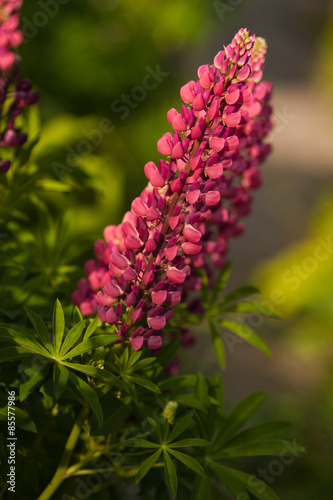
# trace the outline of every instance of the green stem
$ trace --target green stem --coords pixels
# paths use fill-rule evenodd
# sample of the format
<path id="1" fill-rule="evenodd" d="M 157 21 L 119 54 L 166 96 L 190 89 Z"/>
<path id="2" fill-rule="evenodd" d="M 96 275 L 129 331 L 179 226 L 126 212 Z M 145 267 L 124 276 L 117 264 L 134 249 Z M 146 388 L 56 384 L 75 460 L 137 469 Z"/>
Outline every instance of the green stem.
<path id="1" fill-rule="evenodd" d="M 37 500 L 49 500 L 53 494 L 58 488 L 64 479 L 65 474 L 67 470 L 68 466 L 70 460 L 76 444 L 80 435 L 82 428 L 90 410 L 87 406 L 83 406 L 81 410 L 69 436 L 63 453 L 58 467 L 50 483 L 49 484 L 38 498 Z"/>

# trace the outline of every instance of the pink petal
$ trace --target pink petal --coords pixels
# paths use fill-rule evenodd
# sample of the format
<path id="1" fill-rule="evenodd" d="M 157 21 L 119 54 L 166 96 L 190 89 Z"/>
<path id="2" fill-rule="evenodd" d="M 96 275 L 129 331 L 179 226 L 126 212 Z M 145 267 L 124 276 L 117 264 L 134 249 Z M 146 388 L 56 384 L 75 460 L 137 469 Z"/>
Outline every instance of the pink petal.
<path id="1" fill-rule="evenodd" d="M 201 244 L 197 244 L 189 242 L 186 242 L 182 244 L 182 248 L 186 254 L 193 255 L 200 253 L 202 246 Z"/>
<path id="2" fill-rule="evenodd" d="M 147 213 L 148 208 L 146 204 L 140 197 L 138 197 L 134 199 L 131 205 L 132 210 L 136 215 L 141 216 L 145 216 Z"/>
<path id="3" fill-rule="evenodd" d="M 87 316 L 91 315 L 94 311 L 94 309 L 91 303 L 87 300 L 86 300 L 82 302 L 80 306 L 80 310 L 83 316 Z"/>
<path id="4" fill-rule="evenodd" d="M 111 324 L 113 324 L 117 322 L 118 321 L 118 317 L 113 307 L 110 307 L 106 313 L 105 317 L 107 322 Z"/>
<path id="5" fill-rule="evenodd" d="M 193 109 L 196 111 L 201 111 L 204 107 L 205 106 L 203 98 L 201 93 L 194 97 L 193 102 Z"/>
<path id="6" fill-rule="evenodd" d="M 162 338 L 159 336 L 153 336 L 147 339 L 147 347 L 150 349 L 155 350 L 160 348 L 162 344 Z"/>
<path id="7" fill-rule="evenodd" d="M 162 138 L 157 141 L 157 148 L 159 152 L 163 155 L 165 155 L 170 156 L 172 151 L 171 144 L 172 137 L 170 133 L 168 132 L 162 136 Z"/>
<path id="8" fill-rule="evenodd" d="M 139 336 L 135 338 L 130 338 L 130 344 L 132 348 L 136 351 L 138 351 L 142 347 L 144 339 L 142 336 Z"/>
<path id="9" fill-rule="evenodd" d="M 200 190 L 192 190 L 194 191 L 190 191 L 186 194 L 186 198 L 187 200 L 191 205 L 197 202 L 199 198 L 200 194 Z"/>
<path id="10" fill-rule="evenodd" d="M 116 251 L 112 251 L 111 254 L 110 258 L 110 262 L 120 269 L 125 269 L 129 264 L 129 262 L 127 258 L 123 255 Z"/>
<path id="11" fill-rule="evenodd" d="M 218 178 L 222 175 L 223 171 L 223 167 L 222 163 L 218 163 L 210 167 L 206 167 L 205 172 L 209 178 L 213 179 L 217 179 Z"/>
<path id="12" fill-rule="evenodd" d="M 201 239 L 202 235 L 200 231 L 196 229 L 191 225 L 189 224 L 190 225 L 185 225 L 183 232 L 184 235 L 187 240 L 192 243 L 196 243 Z"/>
<path id="13" fill-rule="evenodd" d="M 171 126 L 173 120 L 178 114 L 177 110 L 175 108 L 171 108 L 167 113 L 167 118 Z"/>
<path id="14" fill-rule="evenodd" d="M 181 87 L 180 92 L 181 99 L 186 103 L 191 104 L 193 101 L 194 96 L 193 94 L 193 90 L 195 83 L 194 81 L 191 81 Z"/>
<path id="15" fill-rule="evenodd" d="M 166 300 L 166 304 L 169 305 L 173 306 L 179 303 L 181 299 L 181 294 L 179 291 L 175 291 L 173 292 L 169 292 Z"/>
<path id="16" fill-rule="evenodd" d="M 179 216 L 174 216 L 169 219 L 169 225 L 172 230 L 173 230 L 178 226 L 179 222 Z"/>
<path id="17" fill-rule="evenodd" d="M 135 280 L 137 275 L 136 274 L 134 270 L 129 266 L 125 271 L 123 274 L 123 278 L 127 281 L 131 281 Z"/>
<path id="18" fill-rule="evenodd" d="M 104 294 L 103 292 L 99 291 L 96 295 L 96 299 L 97 303 L 103 306 L 107 306 L 109 307 L 117 300 L 113 298 Z"/>
<path id="19" fill-rule="evenodd" d="M 238 112 L 232 113 L 228 115 L 223 115 L 223 119 L 226 126 L 231 127 L 235 127 L 238 125 L 239 125 L 241 118 L 241 114 L 238 110 Z"/>
<path id="20" fill-rule="evenodd" d="M 150 207 L 148 210 L 147 215 L 146 217 L 148 221 L 153 221 L 158 219 L 160 214 L 159 213 L 157 209 L 153 207 Z"/>
<path id="21" fill-rule="evenodd" d="M 236 89 L 231 92 L 227 93 L 226 97 L 225 98 L 226 102 L 231 105 L 236 103 L 238 101 L 240 94 L 239 89 L 236 88 Z"/>
<path id="22" fill-rule="evenodd" d="M 163 316 L 158 316 L 154 317 L 148 317 L 147 320 L 149 327 L 155 330 L 160 330 L 164 328 L 166 324 L 166 318 Z"/>
<path id="23" fill-rule="evenodd" d="M 163 187 L 165 184 L 165 182 L 160 172 L 156 169 L 155 169 L 150 178 L 150 180 L 151 184 L 155 187 Z"/>
<path id="24" fill-rule="evenodd" d="M 211 206 L 216 205 L 220 200 L 220 193 L 217 191 L 210 191 L 210 192 L 202 194 L 200 198 L 206 205 Z"/>
<path id="25" fill-rule="evenodd" d="M 154 162 L 150 161 L 144 167 L 144 172 L 147 178 L 150 180 L 151 175 L 157 170 L 157 168 Z"/>
<path id="26" fill-rule="evenodd" d="M 209 142 L 210 146 L 213 150 L 215 152 L 220 152 L 223 148 L 225 143 L 225 139 L 223 138 L 214 137 L 210 137 Z"/>
<path id="27" fill-rule="evenodd" d="M 177 159 L 181 159 L 183 157 L 184 153 L 181 143 L 182 142 L 178 142 L 172 149 L 172 153 L 171 153 L 173 158 Z"/>
<path id="28" fill-rule="evenodd" d="M 124 243 L 126 247 L 126 248 L 134 250 L 135 249 L 139 249 L 143 244 L 143 242 L 137 237 L 130 235 L 128 236 L 126 236 Z"/>
<path id="29" fill-rule="evenodd" d="M 176 114 L 178 115 L 174 117 L 172 123 L 172 127 L 173 127 L 175 131 L 179 131 L 179 132 L 188 130 L 187 129 L 187 126 L 181 114 Z"/>
<path id="30" fill-rule="evenodd" d="M 154 303 L 159 305 L 165 302 L 165 301 L 167 297 L 167 292 L 166 290 L 162 290 L 157 292 L 152 292 L 151 296 Z"/>
<path id="31" fill-rule="evenodd" d="M 175 283 L 179 283 L 177 284 L 183 283 L 186 277 L 186 273 L 179 270 L 175 267 L 170 267 L 167 272 L 167 275 L 169 279 Z"/>
<path id="32" fill-rule="evenodd" d="M 238 80 L 243 81 L 247 79 L 250 75 L 251 71 L 249 66 L 246 64 L 238 71 L 237 78 Z"/>
<path id="33" fill-rule="evenodd" d="M 239 144 L 239 140 L 237 136 L 233 135 L 235 136 L 228 137 L 226 140 L 225 145 L 225 149 L 228 151 L 233 151 L 237 148 Z"/>
<path id="34" fill-rule="evenodd" d="M 166 248 L 164 252 L 166 257 L 169 261 L 171 261 L 175 258 L 177 254 L 178 248 L 175 244 L 174 246 Z"/>
<path id="35" fill-rule="evenodd" d="M 149 253 L 151 253 L 155 251 L 157 247 L 157 246 L 156 242 L 154 238 L 149 238 L 151 239 L 148 239 L 145 245 L 145 250 Z"/>
<path id="36" fill-rule="evenodd" d="M 123 291 L 117 283 L 118 282 L 112 281 L 108 281 L 110 282 L 107 282 L 104 288 L 104 292 L 108 295 L 113 298 L 121 296 L 124 292 Z"/>

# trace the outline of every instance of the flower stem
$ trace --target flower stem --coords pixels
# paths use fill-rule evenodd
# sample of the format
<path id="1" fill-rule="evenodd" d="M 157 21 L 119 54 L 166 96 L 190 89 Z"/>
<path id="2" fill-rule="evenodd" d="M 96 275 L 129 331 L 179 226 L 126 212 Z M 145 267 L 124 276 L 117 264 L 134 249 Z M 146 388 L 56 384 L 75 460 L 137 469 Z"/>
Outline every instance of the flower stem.
<path id="1" fill-rule="evenodd" d="M 53 494 L 58 488 L 64 479 L 65 474 L 70 460 L 76 444 L 80 435 L 82 428 L 90 410 L 87 406 L 83 406 L 75 422 L 71 432 L 69 436 L 63 453 L 58 467 L 52 479 L 49 484 L 41 494 L 37 500 L 49 500 Z"/>

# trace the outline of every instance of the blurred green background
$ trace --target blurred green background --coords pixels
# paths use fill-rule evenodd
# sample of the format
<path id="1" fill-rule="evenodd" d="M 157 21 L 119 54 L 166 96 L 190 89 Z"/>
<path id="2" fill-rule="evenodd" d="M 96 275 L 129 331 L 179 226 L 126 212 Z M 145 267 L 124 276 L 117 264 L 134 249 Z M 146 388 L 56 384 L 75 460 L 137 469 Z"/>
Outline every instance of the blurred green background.
<path id="1" fill-rule="evenodd" d="M 281 290 L 280 299 L 272 302 L 285 318 L 282 322 L 259 322 L 259 331 L 271 346 L 274 358 L 268 359 L 245 344 L 237 345 L 228 355 L 225 376 L 227 397 L 232 403 L 255 390 L 267 390 L 273 393 L 265 409 L 268 415 L 293 421 L 298 441 L 307 447 L 308 453 L 283 468 L 281 473 L 271 475 L 271 485 L 284 500 L 332 500 L 333 482 L 331 468 L 333 447 L 332 294 L 333 259 L 330 253 L 326 260 L 311 262 L 319 239 L 333 238 L 332 99 L 333 35 L 333 6 L 328 0 L 280 0 L 226 0 L 220 1 L 186 0 L 97 0 L 41 1 L 25 0 L 22 21 L 25 41 L 21 49 L 21 73 L 34 81 L 42 95 L 40 110 L 42 138 L 34 154 L 49 178 L 59 183 L 57 191 L 51 189 L 46 199 L 55 218 L 61 213 L 72 212 L 70 234 L 82 242 L 82 251 L 74 253 L 70 264 L 82 265 L 84 258 L 91 256 L 91 241 L 101 236 L 105 225 L 119 222 L 124 212 L 146 183 L 142 167 L 148 160 L 157 160 L 156 140 L 169 128 L 165 114 L 170 107 L 180 108 L 179 87 L 194 77 L 198 66 L 212 61 L 214 56 L 242 25 L 266 39 L 269 47 L 265 75 L 275 86 L 275 132 L 271 135 L 275 151 L 264 166 L 264 187 L 256 193 L 253 214 L 246 222 L 246 235 L 232 243 L 230 255 L 233 262 L 232 287 L 251 282 L 261 288 L 264 299 L 273 301 L 275 290 Z M 201 331 L 196 347 L 184 353 L 183 370 L 198 368 L 208 375 L 218 370 L 206 336 Z M 270 470 L 272 458 L 250 462 L 249 470 L 255 473 L 261 468 Z M 287 272 L 303 274 L 291 287 Z"/>

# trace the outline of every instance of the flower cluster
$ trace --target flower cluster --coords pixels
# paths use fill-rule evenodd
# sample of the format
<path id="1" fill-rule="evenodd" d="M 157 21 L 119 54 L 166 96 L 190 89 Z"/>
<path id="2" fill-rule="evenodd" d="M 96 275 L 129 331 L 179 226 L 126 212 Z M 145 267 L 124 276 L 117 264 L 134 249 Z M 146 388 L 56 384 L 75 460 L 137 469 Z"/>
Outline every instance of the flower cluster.
<path id="1" fill-rule="evenodd" d="M 114 325 L 120 341 L 128 340 L 134 349 L 139 349 L 144 345 L 151 349 L 158 349 L 162 343 L 161 332 L 173 315 L 173 306 L 184 300 L 188 302 L 192 292 L 201 289 L 200 269 L 204 269 L 210 277 L 214 268 L 223 268 L 228 239 L 241 233 L 244 228 L 238 219 L 250 212 L 251 200 L 249 190 L 259 187 L 261 182 L 259 165 L 270 151 L 270 146 L 262 142 L 272 127 L 270 102 L 272 85 L 261 80 L 266 48 L 265 41 L 252 35 L 245 29 L 241 29 L 227 47 L 216 55 L 213 65 L 203 65 L 198 70 L 198 80 L 189 82 L 181 88 L 180 95 L 185 104 L 179 113 L 175 108 L 168 110 L 167 118 L 174 131 L 164 134 L 157 144 L 158 151 L 168 159 L 160 159 L 157 166 L 150 160 L 143 169 L 149 181 L 147 186 L 133 202 L 120 225 L 105 227 L 104 238 L 95 244 L 95 260 L 89 260 L 84 267 L 87 279 L 81 279 L 72 297 L 74 304 L 79 305 L 83 315 L 90 315 L 96 311 L 101 321 Z"/>
<path id="2" fill-rule="evenodd" d="M 22 4 L 22 0 L 0 0 L 0 114 L 0 147 L 18 147 L 25 143 L 27 139 L 27 135 L 21 132 L 19 128 L 14 127 L 17 116 L 21 114 L 25 106 L 34 104 L 39 101 L 39 94 L 35 92 L 31 92 L 32 84 L 27 80 L 18 80 L 18 71 L 17 69 L 18 57 L 12 50 L 22 43 L 23 37 L 22 32 L 18 29 L 20 8 Z M 11 162 L 8 158 L 0 161 L 0 173 L 6 173 L 10 167 Z"/>

